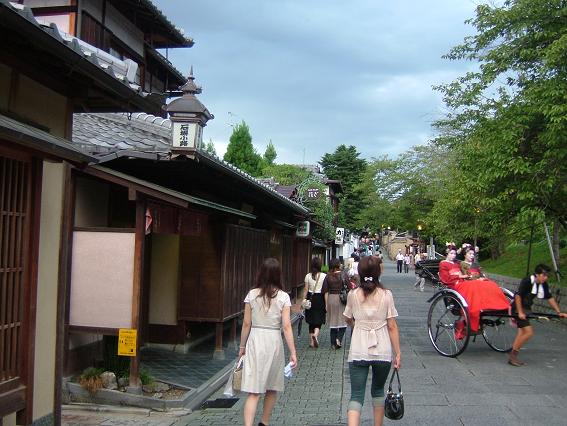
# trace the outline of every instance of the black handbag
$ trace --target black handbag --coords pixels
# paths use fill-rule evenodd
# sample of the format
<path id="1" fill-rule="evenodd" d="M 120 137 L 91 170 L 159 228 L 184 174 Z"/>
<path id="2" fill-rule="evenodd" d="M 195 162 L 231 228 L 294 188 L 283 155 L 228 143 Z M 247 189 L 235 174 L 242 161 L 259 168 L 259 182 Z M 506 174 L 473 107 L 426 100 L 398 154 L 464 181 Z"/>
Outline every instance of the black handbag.
<path id="1" fill-rule="evenodd" d="M 398 369 L 394 369 L 390 380 L 387 394 L 385 400 L 385 416 L 392 420 L 398 420 L 403 418 L 404 412 L 404 402 L 401 385 L 399 377 Z M 393 392 L 392 388 L 392 384 L 394 379 L 394 374 L 397 378 L 398 384 L 398 393 Z"/>
<path id="2" fill-rule="evenodd" d="M 349 289 L 348 286 L 345 281 L 344 274 L 342 277 L 342 287 L 340 292 L 339 295 L 340 302 L 344 305 L 348 304 L 347 303 Z"/>

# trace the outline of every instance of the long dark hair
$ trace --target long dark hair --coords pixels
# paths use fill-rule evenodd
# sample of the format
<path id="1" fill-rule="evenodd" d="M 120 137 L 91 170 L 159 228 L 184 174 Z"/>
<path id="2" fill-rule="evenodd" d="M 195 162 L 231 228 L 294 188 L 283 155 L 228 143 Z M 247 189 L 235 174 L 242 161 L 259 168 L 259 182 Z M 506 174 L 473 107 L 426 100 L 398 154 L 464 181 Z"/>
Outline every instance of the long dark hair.
<path id="1" fill-rule="evenodd" d="M 337 258 L 333 258 L 329 263 L 329 271 L 340 270 L 341 266 L 341 261 Z"/>
<path id="2" fill-rule="evenodd" d="M 358 271 L 360 278 L 360 287 L 363 291 L 365 297 L 369 295 L 377 288 L 385 289 L 380 280 L 382 260 L 376 256 L 366 256 L 361 259 L 358 266 Z"/>
<path id="3" fill-rule="evenodd" d="M 271 304 L 271 299 L 275 298 L 279 290 L 282 290 L 281 273 L 281 269 L 278 261 L 274 258 L 266 258 L 264 261 L 257 275 L 255 288 L 260 290 L 258 297 L 261 297 L 267 300 L 269 307 Z"/>
<path id="4" fill-rule="evenodd" d="M 322 263 L 320 258 L 316 257 L 313 257 L 311 261 L 311 271 L 312 279 L 316 281 L 316 275 L 321 272 Z"/>

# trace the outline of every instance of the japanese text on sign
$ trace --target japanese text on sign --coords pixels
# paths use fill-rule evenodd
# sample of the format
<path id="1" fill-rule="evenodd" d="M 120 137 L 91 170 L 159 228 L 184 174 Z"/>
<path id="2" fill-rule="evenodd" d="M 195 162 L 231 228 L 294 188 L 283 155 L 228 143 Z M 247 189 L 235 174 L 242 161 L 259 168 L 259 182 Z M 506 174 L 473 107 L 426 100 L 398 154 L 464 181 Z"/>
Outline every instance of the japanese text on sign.
<path id="1" fill-rule="evenodd" d="M 307 198 L 310 199 L 318 199 L 321 194 L 321 190 L 318 188 L 308 188 L 307 191 Z"/>
<path id="2" fill-rule="evenodd" d="M 118 356 L 129 356 L 133 357 L 136 356 L 137 338 L 137 329 L 119 329 L 118 348 Z"/>
<path id="3" fill-rule="evenodd" d="M 182 148 L 188 146 L 188 142 L 189 126 L 188 124 L 182 124 L 180 127 L 180 135 L 179 144 Z"/>

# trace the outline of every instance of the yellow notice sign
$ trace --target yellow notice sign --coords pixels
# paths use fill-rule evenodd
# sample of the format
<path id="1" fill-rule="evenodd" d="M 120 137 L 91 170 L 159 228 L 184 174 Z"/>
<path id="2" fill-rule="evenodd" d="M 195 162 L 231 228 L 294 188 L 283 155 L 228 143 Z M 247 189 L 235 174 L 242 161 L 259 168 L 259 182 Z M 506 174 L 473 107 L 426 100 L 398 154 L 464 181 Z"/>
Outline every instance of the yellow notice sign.
<path id="1" fill-rule="evenodd" d="M 133 357 L 136 356 L 137 340 L 137 329 L 119 329 L 118 350 L 118 356 L 129 356 Z"/>

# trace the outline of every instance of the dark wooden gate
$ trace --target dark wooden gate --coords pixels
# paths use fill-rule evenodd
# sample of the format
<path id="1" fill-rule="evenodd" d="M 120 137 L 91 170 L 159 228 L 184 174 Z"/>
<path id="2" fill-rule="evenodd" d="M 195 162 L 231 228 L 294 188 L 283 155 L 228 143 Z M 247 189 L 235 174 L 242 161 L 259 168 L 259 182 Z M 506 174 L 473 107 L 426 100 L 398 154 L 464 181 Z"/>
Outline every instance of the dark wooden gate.
<path id="1" fill-rule="evenodd" d="M 290 292 L 295 285 L 293 281 L 293 237 L 288 235 L 283 235 L 281 239 L 282 251 L 281 262 L 283 287 L 286 292 Z"/>
<path id="2" fill-rule="evenodd" d="M 236 316 L 243 311 L 243 300 L 249 290 L 253 287 L 257 272 L 263 261 L 268 255 L 270 251 L 270 239 L 269 232 L 235 225 L 227 225 L 224 242 L 222 266 L 222 290 L 221 295 L 223 302 L 223 320 Z"/>
<path id="3" fill-rule="evenodd" d="M 305 276 L 310 271 L 311 251 L 311 239 L 304 239 L 296 238 L 294 241 L 294 248 L 293 255 L 294 259 L 293 264 L 293 272 L 292 287 L 302 287 Z"/>
<path id="4" fill-rule="evenodd" d="M 0 418 L 5 414 L 23 409 L 26 403 L 25 391 L 26 383 L 26 366 L 28 357 L 33 356 L 25 345 L 31 327 L 26 310 L 30 308 L 30 274 L 28 249 L 30 241 L 31 199 L 32 163 L 30 158 L 12 156 L 0 150 L 0 352 Z"/>

